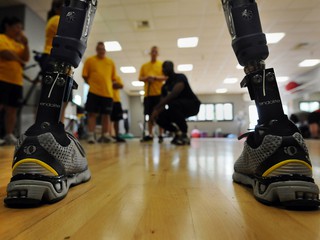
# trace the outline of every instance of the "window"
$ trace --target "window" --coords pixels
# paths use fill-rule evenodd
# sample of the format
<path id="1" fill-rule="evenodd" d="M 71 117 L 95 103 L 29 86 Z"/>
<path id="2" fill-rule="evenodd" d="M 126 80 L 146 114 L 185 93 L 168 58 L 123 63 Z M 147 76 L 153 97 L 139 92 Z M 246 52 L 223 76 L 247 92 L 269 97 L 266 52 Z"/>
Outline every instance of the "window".
<path id="1" fill-rule="evenodd" d="M 201 104 L 200 107 L 198 115 L 194 116 L 188 118 L 187 121 L 232 121 L 233 119 L 233 104 L 231 103 L 219 103 L 215 104 L 211 103 L 207 103 L 205 104 Z"/>
<path id="2" fill-rule="evenodd" d="M 320 108 L 319 104 L 320 105 L 318 101 L 304 101 L 299 103 L 299 107 L 301 111 L 312 112 L 318 110 Z"/>
<path id="3" fill-rule="evenodd" d="M 249 108 L 249 129 L 254 129 L 257 124 L 258 119 L 258 117 L 259 119 L 257 110 L 256 105 L 250 105 Z M 287 114 L 288 114 L 288 109 L 287 105 L 282 105 L 284 113 Z"/>

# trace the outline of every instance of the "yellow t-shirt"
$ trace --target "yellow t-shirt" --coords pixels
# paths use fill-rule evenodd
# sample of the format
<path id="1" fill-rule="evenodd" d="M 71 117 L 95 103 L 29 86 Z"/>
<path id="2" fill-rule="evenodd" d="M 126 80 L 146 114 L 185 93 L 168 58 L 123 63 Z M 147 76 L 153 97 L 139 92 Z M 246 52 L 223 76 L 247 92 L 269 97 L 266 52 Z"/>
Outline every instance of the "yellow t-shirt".
<path id="1" fill-rule="evenodd" d="M 51 17 L 47 23 L 45 31 L 45 40 L 44 53 L 50 54 L 50 50 L 51 52 L 53 38 L 54 38 L 57 32 L 58 28 L 59 20 L 60 20 L 60 16 L 58 15 L 54 15 L 56 16 Z"/>
<path id="2" fill-rule="evenodd" d="M 113 102 L 121 102 L 120 91 L 120 89 L 113 89 Z M 122 79 L 118 76 L 117 75 L 115 82 L 119 84 L 123 87 L 123 83 Z"/>
<path id="3" fill-rule="evenodd" d="M 20 63 L 16 61 L 9 61 L 4 59 L 0 57 L 0 81 L 6 82 L 8 83 L 22 86 L 23 84 L 23 79 L 22 75 L 23 73 L 23 69 Z M 0 34 L 0 51 L 8 50 L 14 52 L 19 56 L 21 57 L 24 50 L 24 46 L 23 45 L 8 37 L 4 34 Z"/>
<path id="4" fill-rule="evenodd" d="M 152 62 L 148 62 L 142 65 L 141 69 L 140 70 L 139 78 L 149 76 L 163 76 L 162 67 L 162 63 L 161 61 L 157 61 L 153 63 Z M 155 81 L 151 83 L 152 84 L 145 82 L 144 86 L 145 96 L 157 96 L 161 95 L 161 90 L 163 83 L 164 82 L 159 81 Z"/>
<path id="5" fill-rule="evenodd" d="M 88 91 L 99 96 L 113 98 L 113 88 L 112 83 L 116 78 L 116 72 L 115 65 L 112 59 L 106 57 L 101 59 L 96 56 L 92 56 L 87 59 L 84 64 L 82 75 L 83 77 L 88 79 L 88 83 L 90 87 Z"/>

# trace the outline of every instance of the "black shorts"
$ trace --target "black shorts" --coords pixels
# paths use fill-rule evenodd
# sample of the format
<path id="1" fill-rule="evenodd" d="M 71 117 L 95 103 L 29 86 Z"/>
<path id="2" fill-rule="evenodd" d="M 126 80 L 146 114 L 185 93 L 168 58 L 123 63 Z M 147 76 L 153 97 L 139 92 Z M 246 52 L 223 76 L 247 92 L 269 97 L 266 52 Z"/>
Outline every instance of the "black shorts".
<path id="1" fill-rule="evenodd" d="M 87 97 L 87 101 L 85 105 L 85 110 L 89 113 L 98 113 L 110 115 L 112 111 L 113 102 L 112 98 L 104 97 L 99 96 L 89 92 Z"/>
<path id="2" fill-rule="evenodd" d="M 144 115 L 151 115 L 155 106 L 159 104 L 161 97 L 162 96 L 149 96 L 144 98 Z"/>
<path id="3" fill-rule="evenodd" d="M 308 116 L 308 123 L 310 124 L 315 123 L 320 124 L 320 112 L 316 112 L 318 111 L 314 112 L 311 112 Z"/>
<path id="4" fill-rule="evenodd" d="M 21 107 L 23 100 L 23 90 L 22 86 L 8 83 L 1 81 L 0 82 L 0 104 L 3 105 L 4 105 L 17 108 Z"/>
<path id="5" fill-rule="evenodd" d="M 122 107 L 121 102 L 114 102 L 113 105 L 111 116 L 111 121 L 118 121 L 122 119 L 123 119 L 123 111 Z"/>

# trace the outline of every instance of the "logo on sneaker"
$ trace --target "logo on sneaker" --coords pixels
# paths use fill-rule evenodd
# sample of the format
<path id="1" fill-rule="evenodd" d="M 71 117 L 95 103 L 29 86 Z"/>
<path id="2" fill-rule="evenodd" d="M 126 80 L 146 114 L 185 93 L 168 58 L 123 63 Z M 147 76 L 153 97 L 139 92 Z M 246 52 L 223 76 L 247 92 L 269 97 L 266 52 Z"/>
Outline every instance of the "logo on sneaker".
<path id="1" fill-rule="evenodd" d="M 24 149 L 24 153 L 27 153 L 25 154 L 30 155 L 36 152 L 37 148 L 33 145 L 28 145 L 30 146 L 25 146 Z"/>
<path id="2" fill-rule="evenodd" d="M 295 155 L 298 151 L 296 147 L 292 146 L 288 146 L 290 147 L 286 147 L 285 146 L 284 151 L 287 155 L 291 156 Z"/>

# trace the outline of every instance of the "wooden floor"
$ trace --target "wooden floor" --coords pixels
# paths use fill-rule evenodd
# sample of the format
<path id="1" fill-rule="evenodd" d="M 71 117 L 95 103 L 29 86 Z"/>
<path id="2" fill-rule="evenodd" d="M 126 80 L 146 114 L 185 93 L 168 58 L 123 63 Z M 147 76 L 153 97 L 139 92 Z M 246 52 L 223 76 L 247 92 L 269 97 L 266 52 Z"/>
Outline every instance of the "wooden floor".
<path id="1" fill-rule="evenodd" d="M 261 240 L 291 240 L 300 239 L 313 240 L 320 239 L 320 211 L 292 211 L 266 206 L 258 202 L 253 198 L 251 190 L 232 182 L 233 164 L 242 149 L 243 143 L 236 140 L 226 139 L 193 139 L 191 145 L 178 147 L 170 145 L 170 139 L 166 139 L 162 145 L 155 143 L 141 143 L 137 140 L 131 140 L 124 144 L 98 144 L 93 146 L 84 144 L 93 178 L 87 183 L 71 188 L 67 197 L 60 202 L 31 209 L 9 209 L 0 203 L 0 239 L 46 240 L 81 239 L 90 240 L 111 239 L 122 240 L 139 239 L 184 240 L 192 239 L 203 240 L 242 240 L 246 239 Z M 10 178 L 13 147 L 0 147 L 0 198 L 2 203 L 6 193 L 6 186 Z M 320 185 L 320 141 L 307 141 L 313 161 L 315 180 Z"/>

